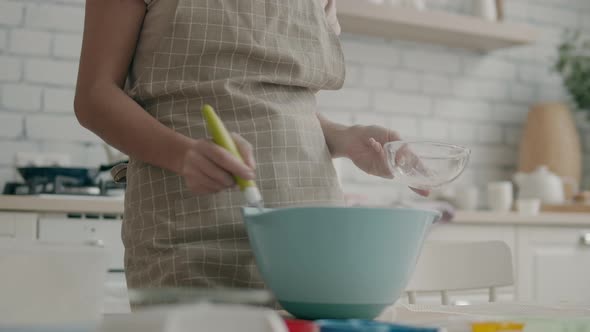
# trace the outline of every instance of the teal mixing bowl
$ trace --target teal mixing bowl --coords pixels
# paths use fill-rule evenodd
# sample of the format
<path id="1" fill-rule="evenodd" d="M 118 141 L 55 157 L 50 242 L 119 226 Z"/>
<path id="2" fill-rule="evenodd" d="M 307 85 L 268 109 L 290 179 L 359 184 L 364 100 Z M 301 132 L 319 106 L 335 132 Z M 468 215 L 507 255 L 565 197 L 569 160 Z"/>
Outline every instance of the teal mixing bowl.
<path id="1" fill-rule="evenodd" d="M 306 319 L 373 319 L 400 297 L 413 271 L 428 228 L 441 215 L 435 211 L 399 208 L 325 207 L 297 207 L 262 211 L 256 208 L 244 208 L 243 212 L 251 246 L 260 272 L 267 285 L 273 292 L 284 309 L 296 317 Z"/>

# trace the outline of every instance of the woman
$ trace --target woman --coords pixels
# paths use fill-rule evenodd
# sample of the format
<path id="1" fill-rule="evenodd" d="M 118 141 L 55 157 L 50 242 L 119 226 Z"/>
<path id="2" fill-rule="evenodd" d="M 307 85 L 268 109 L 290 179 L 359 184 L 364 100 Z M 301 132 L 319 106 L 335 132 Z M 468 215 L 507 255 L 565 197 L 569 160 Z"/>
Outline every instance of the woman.
<path id="1" fill-rule="evenodd" d="M 128 284 L 130 288 L 177 286 L 212 287 L 264 287 L 256 270 L 238 208 L 245 202 L 232 179 L 232 174 L 257 181 L 268 207 L 307 204 L 341 204 L 343 199 L 331 159 L 337 157 L 347 157 L 368 174 L 391 177 L 384 160 L 382 144 L 399 138 L 395 132 L 376 126 L 345 126 L 333 123 L 316 113 L 315 93 L 322 89 L 338 89 L 343 85 L 345 67 L 337 36 L 339 32 L 333 0 L 144 0 L 87 0 L 85 29 L 75 103 L 76 114 L 81 124 L 131 157 L 127 175 L 127 187 L 122 235 L 126 248 L 125 266 Z M 246 162 L 242 163 L 208 140 L 199 108 L 206 103 L 211 104 L 234 136 Z"/>

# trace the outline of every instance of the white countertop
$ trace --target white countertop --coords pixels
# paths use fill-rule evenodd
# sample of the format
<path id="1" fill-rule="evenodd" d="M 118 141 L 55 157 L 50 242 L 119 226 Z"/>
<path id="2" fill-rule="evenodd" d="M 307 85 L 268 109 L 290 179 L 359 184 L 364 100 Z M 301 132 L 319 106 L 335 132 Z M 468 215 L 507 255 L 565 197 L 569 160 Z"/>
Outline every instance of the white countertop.
<path id="1" fill-rule="evenodd" d="M 98 197 L 55 195 L 27 196 L 18 196 L 0 195 L 0 211 L 46 212 L 96 213 L 123 214 L 123 197 Z M 568 226 L 590 226 L 590 214 L 584 213 L 550 213 L 544 212 L 535 216 L 528 216 L 513 212 L 502 213 L 489 211 L 457 211 L 455 217 L 451 223 L 462 224 L 510 225 Z"/>
<path id="2" fill-rule="evenodd" d="M 0 195 L 0 211 L 44 212 L 90 213 L 123 214 L 123 197 L 97 197 L 79 196 L 57 195 L 18 196 L 4 195 Z"/>

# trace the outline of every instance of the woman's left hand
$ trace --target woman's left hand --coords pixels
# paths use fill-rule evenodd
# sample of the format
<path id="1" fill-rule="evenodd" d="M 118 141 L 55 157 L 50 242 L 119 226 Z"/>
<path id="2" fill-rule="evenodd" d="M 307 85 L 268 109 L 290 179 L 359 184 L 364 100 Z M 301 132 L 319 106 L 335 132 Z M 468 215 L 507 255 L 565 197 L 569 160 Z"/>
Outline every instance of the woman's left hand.
<path id="1" fill-rule="evenodd" d="M 383 146 L 387 143 L 393 141 L 397 141 L 401 139 L 398 133 L 392 130 L 378 126 L 357 126 L 348 127 L 344 132 L 339 143 L 342 147 L 345 156 L 352 160 L 357 167 L 369 174 L 386 178 L 394 178 L 390 170 L 388 165 L 386 152 Z M 429 195 L 428 191 L 411 188 L 410 189 L 423 196 Z"/>
<path id="2" fill-rule="evenodd" d="M 394 131 L 378 126 L 351 126 L 346 130 L 346 134 L 341 142 L 346 145 L 344 147 L 345 155 L 359 168 L 369 174 L 386 178 L 392 178 L 393 176 L 388 166 L 386 153 L 382 145 L 392 141 L 397 141 L 401 139 L 399 135 Z"/>

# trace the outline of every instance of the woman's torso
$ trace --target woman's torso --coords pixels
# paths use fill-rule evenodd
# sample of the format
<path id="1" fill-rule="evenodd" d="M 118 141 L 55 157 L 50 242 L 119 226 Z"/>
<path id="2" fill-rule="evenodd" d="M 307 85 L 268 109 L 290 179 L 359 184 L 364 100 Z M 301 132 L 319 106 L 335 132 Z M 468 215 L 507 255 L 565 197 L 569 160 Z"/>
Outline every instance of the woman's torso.
<path id="1" fill-rule="evenodd" d="M 337 89 L 343 84 L 344 64 L 337 38 L 324 11 L 324 3 L 319 0 L 155 0 L 149 5 L 128 80 L 127 92 L 161 123 L 184 135 L 197 139 L 208 137 L 199 111 L 204 102 L 213 106 L 229 130 L 239 133 L 253 144 L 257 163 L 257 182 L 268 206 L 278 206 L 302 204 L 333 204 L 341 200 L 339 187 L 322 131 L 316 116 L 315 92 L 322 89 Z M 126 268 L 130 287 L 176 285 L 261 287 L 261 283 L 256 274 L 238 207 L 244 203 L 239 192 L 229 191 L 213 195 L 194 196 L 187 189 L 178 175 L 133 159 L 129 167 L 123 235 L 126 246 Z"/>

